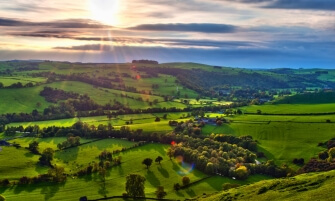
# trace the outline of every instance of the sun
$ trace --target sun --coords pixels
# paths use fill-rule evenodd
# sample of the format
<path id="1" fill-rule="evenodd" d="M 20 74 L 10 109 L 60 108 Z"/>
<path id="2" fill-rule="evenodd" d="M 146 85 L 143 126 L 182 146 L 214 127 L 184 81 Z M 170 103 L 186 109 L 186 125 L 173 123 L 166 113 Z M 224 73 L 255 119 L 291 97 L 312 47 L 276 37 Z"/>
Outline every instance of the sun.
<path id="1" fill-rule="evenodd" d="M 118 14 L 120 9 L 120 4 L 119 0 L 89 0 L 89 5 L 92 17 L 92 19 L 96 20 L 105 24 L 112 25 L 116 25 L 120 23 L 119 20 Z"/>

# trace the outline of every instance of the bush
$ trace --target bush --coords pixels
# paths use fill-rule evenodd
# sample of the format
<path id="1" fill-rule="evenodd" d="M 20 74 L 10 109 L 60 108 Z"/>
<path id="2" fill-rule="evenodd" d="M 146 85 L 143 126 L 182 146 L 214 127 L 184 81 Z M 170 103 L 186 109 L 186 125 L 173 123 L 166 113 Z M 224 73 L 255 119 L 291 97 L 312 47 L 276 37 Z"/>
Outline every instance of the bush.
<path id="1" fill-rule="evenodd" d="M 189 177 L 185 176 L 182 178 L 182 182 L 184 186 L 188 185 L 190 182 L 190 181 Z"/>
<path id="2" fill-rule="evenodd" d="M 175 183 L 173 188 L 175 189 L 173 190 L 179 191 L 181 187 L 179 183 Z"/>

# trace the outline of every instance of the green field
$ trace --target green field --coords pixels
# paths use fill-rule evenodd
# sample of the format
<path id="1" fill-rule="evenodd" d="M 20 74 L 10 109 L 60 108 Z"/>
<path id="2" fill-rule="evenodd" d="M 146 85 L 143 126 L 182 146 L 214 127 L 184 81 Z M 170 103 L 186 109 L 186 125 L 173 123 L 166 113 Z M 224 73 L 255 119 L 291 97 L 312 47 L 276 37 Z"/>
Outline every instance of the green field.
<path id="1" fill-rule="evenodd" d="M 263 151 L 269 159 L 274 159 L 278 165 L 285 163 L 295 167 L 292 163 L 293 158 L 304 158 L 307 162 L 311 157 L 315 156 L 325 148 L 318 147 L 318 142 L 324 142 L 334 137 L 335 124 L 333 123 L 326 123 L 326 119 L 331 119 L 334 123 L 335 119 L 335 115 L 317 116 L 273 116 L 251 115 L 241 115 L 229 119 L 234 121 L 229 124 L 224 124 L 221 126 L 217 126 L 207 125 L 203 128 L 202 132 L 207 135 L 212 133 L 219 134 L 231 134 L 239 136 L 248 135 L 252 136 L 256 140 L 258 141 L 259 151 Z"/>
<path id="2" fill-rule="evenodd" d="M 39 143 L 38 149 L 40 153 L 41 152 L 45 149 L 47 148 L 51 148 L 55 150 L 58 149 L 56 145 L 60 143 L 66 141 L 67 138 L 65 137 L 44 138 L 36 138 L 30 137 L 27 137 L 23 138 L 17 138 L 9 141 L 7 142 L 14 143 L 14 142 L 21 145 L 21 147 L 26 148 L 28 148 L 30 143 L 34 141 L 40 142 Z M 81 138 L 80 142 L 82 143 L 86 143 L 87 142 L 92 141 L 92 139 L 89 139 Z"/>
<path id="3" fill-rule="evenodd" d="M 268 178 L 263 176 L 251 176 L 247 181 L 237 181 L 221 177 L 215 177 L 201 181 L 201 182 L 187 189 L 176 192 L 173 189 L 173 184 L 181 181 L 182 176 L 184 176 L 183 171 L 193 182 L 208 176 L 195 169 L 191 172 L 188 166 L 183 166 L 174 160 L 170 161 L 165 152 L 169 145 L 149 144 L 119 154 L 122 158 L 122 162 L 121 166 L 115 167 L 108 171 L 108 175 L 106 179 L 106 188 L 103 187 L 98 175 L 85 176 L 81 178 L 70 178 L 63 184 L 40 184 L 25 186 L 17 186 L 5 189 L 0 187 L 0 192 L 9 200 L 27 199 L 34 200 L 75 200 L 82 196 L 87 195 L 89 199 L 95 199 L 104 197 L 105 192 L 107 196 L 120 195 L 125 191 L 125 177 L 130 173 L 136 173 L 146 177 L 145 188 L 146 197 L 155 197 L 154 192 L 159 184 L 164 186 L 167 193 L 167 198 L 176 199 L 184 199 L 199 195 L 206 192 L 215 192 L 221 190 L 219 186 L 214 184 L 222 184 L 227 182 L 231 182 L 244 184 L 251 183 Z M 155 163 L 147 170 L 145 166 L 141 164 L 142 160 L 147 157 L 155 159 L 159 154 L 163 159 L 161 166 Z M 79 147 L 78 154 L 78 161 L 82 160 L 83 163 L 89 161 L 90 155 L 87 160 L 83 157 L 79 160 L 81 152 L 84 155 L 89 152 L 96 151 L 97 148 L 87 147 Z M 71 161 L 71 157 L 66 157 L 62 156 Z M 121 142 L 121 147 L 125 144 Z M 68 150 L 72 153 L 71 149 Z"/>
<path id="4" fill-rule="evenodd" d="M 325 104 L 284 104 L 272 105 L 268 104 L 264 105 L 252 105 L 239 108 L 245 113 L 257 113 L 257 110 L 261 110 L 262 113 L 275 114 L 303 114 L 322 113 L 326 113 L 335 112 L 335 103 L 329 103 Z"/>
<path id="5" fill-rule="evenodd" d="M 12 147 L 2 147 L 2 151 L 0 151 L 0 179 L 18 179 L 23 176 L 27 176 L 29 177 L 36 176 L 39 174 L 46 173 L 48 169 L 47 167 L 43 167 L 39 165 L 37 165 L 39 157 L 38 155 L 35 155 L 31 153 L 27 150 L 23 148 L 19 148 L 19 149 Z"/>
<path id="6" fill-rule="evenodd" d="M 0 77 L 0 82 L 6 87 L 11 85 L 15 83 L 21 82 L 24 85 L 30 82 L 34 84 L 38 83 L 42 83 L 46 81 L 46 78 L 38 77 L 34 77 L 18 76 L 12 76 L 10 77 Z"/>
<path id="7" fill-rule="evenodd" d="M 39 111 L 43 111 L 44 108 L 48 107 L 52 103 L 48 103 L 43 97 L 39 96 L 39 92 L 43 89 L 39 85 L 38 87 L 7 89 L 0 89 L 1 104 L 0 107 L 0 114 L 11 113 L 17 113 L 22 112 L 31 113 L 35 108 Z M 41 106 L 39 107 L 35 104 L 39 103 L 37 102 L 41 103 Z"/>

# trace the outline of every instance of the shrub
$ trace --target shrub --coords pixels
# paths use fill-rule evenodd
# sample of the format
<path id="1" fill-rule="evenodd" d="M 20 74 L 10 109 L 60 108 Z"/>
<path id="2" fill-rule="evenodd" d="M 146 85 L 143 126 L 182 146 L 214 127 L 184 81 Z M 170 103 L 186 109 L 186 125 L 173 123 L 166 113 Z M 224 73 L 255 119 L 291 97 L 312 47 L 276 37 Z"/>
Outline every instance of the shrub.
<path id="1" fill-rule="evenodd" d="M 190 182 L 190 178 L 186 176 L 185 175 L 182 179 L 182 182 L 184 186 L 188 185 Z"/>
<path id="2" fill-rule="evenodd" d="M 173 188 L 175 189 L 173 190 L 179 191 L 181 187 L 179 183 L 175 183 Z"/>

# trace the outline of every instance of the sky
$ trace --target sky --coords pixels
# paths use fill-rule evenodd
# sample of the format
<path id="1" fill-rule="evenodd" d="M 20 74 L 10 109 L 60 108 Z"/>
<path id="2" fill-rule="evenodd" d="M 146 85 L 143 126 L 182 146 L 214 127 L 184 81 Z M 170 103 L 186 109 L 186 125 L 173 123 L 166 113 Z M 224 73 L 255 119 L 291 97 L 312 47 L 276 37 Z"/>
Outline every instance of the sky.
<path id="1" fill-rule="evenodd" d="M 161 63 L 170 62 L 192 62 L 222 66 L 250 68 L 335 68 L 335 0 L 79 0 L 59 0 L 55 1 L 47 0 L 1 0 L 0 9 L 0 60 L 7 60 L 18 59 L 23 60 L 34 59 L 79 62 L 112 63 L 119 63 L 130 62 L 134 59 L 145 59 L 156 60 Z"/>

